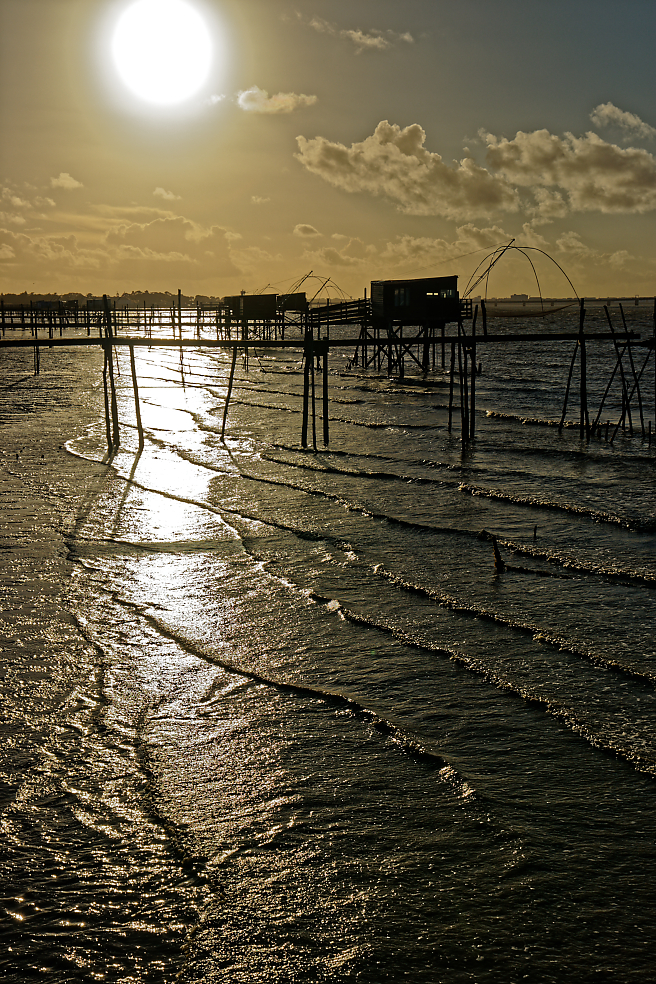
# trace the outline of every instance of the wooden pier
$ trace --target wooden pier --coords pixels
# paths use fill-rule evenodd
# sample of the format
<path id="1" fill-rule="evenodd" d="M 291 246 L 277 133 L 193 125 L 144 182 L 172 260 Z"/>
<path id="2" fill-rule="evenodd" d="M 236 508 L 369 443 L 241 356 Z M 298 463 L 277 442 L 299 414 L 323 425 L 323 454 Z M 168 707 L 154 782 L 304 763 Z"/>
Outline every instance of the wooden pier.
<path id="1" fill-rule="evenodd" d="M 565 388 L 560 430 L 565 424 L 572 378 L 579 362 L 579 433 L 582 440 L 603 434 L 612 441 L 620 428 L 634 432 L 634 418 L 640 417 L 640 434 L 651 442 L 652 424 L 645 411 L 641 381 L 652 357 L 656 381 L 656 302 L 654 298 L 652 335 L 644 340 L 628 327 L 623 307 L 619 305 L 622 325 L 614 325 L 608 305 L 604 306 L 609 331 L 585 331 L 586 303 L 580 300 L 578 331 L 491 331 L 484 302 L 474 305 L 458 297 L 454 278 L 373 282 L 371 297 L 310 307 L 304 295 L 236 295 L 216 304 L 183 308 L 180 290 L 172 308 L 116 309 L 105 295 L 101 305 L 84 310 L 54 306 L 18 311 L 2 307 L 0 347 L 32 347 L 35 374 L 40 373 L 40 349 L 96 345 L 104 350 L 103 384 L 108 452 L 112 454 L 120 446 L 120 425 L 114 373 L 114 350 L 128 346 L 140 449 L 144 443 L 134 353 L 136 347 L 165 347 L 183 349 L 218 348 L 232 355 L 221 435 L 225 433 L 238 353 L 248 368 L 248 352 L 265 349 L 296 349 L 303 358 L 303 390 L 301 447 L 308 448 L 310 425 L 312 448 L 317 448 L 316 373 L 321 373 L 322 444 L 329 445 L 329 358 L 336 349 L 351 351 L 349 367 L 403 379 L 408 361 L 425 374 L 438 368 L 448 374 L 449 389 L 448 432 L 459 413 L 462 444 L 468 446 L 476 435 L 476 386 L 480 353 L 488 346 L 543 342 L 575 343 Z M 589 412 L 587 392 L 587 357 L 589 345 L 611 345 L 615 362 L 597 413 Z M 621 389 L 621 413 L 618 422 L 601 424 L 601 416 L 613 383 Z M 29 337 L 15 337 L 17 329 L 23 334 L 29 329 Z M 72 329 L 85 334 L 66 335 Z M 653 403 L 656 413 L 656 382 Z"/>

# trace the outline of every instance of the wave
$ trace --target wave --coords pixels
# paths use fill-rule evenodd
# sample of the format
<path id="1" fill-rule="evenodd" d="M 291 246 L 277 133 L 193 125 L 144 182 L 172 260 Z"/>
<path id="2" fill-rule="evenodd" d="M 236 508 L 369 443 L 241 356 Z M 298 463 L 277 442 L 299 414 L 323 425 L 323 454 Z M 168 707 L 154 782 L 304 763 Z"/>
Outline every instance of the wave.
<path id="1" fill-rule="evenodd" d="M 580 506 L 569 503 L 559 503 L 551 500 L 530 496 L 522 496 L 473 485 L 462 483 L 459 487 L 459 491 L 472 496 L 478 496 L 494 500 L 510 502 L 514 504 L 544 510 L 564 512 L 575 515 L 588 517 L 600 522 L 622 526 L 626 528 L 633 528 L 632 521 L 615 514 L 585 506 Z"/>
<path id="2" fill-rule="evenodd" d="M 369 723 L 379 733 L 393 740 L 404 752 L 441 770 L 446 767 L 453 774 L 453 766 L 440 754 L 429 748 L 421 737 L 390 717 L 382 715 L 351 695 L 344 693 L 298 683 L 249 669 L 224 658 L 217 656 L 168 626 L 149 612 L 143 611 L 139 605 L 120 597 L 117 593 L 112 593 L 113 602 L 135 613 L 163 637 L 174 642 L 186 652 L 243 678 L 271 687 L 280 692 L 318 700 L 328 705 L 350 713 L 355 720 Z"/>
<path id="3" fill-rule="evenodd" d="M 623 744 L 612 736 L 593 732 L 586 721 L 572 709 L 510 680 L 500 672 L 467 655 L 448 648 L 421 641 L 379 620 L 353 611 L 338 603 L 331 606 L 338 616 L 356 625 L 392 636 L 403 645 L 442 656 L 456 663 L 524 703 L 558 720 L 593 747 L 630 764 L 638 771 L 656 778 L 656 760 L 636 748 Z M 223 658 L 219 658 L 169 628 L 152 614 L 142 612 L 138 605 L 116 598 L 119 603 L 135 611 L 157 631 L 194 655 L 220 666 L 227 671 L 277 689 L 281 692 L 320 700 L 329 705 L 348 711 L 355 719 L 367 722 L 378 732 L 394 741 L 404 752 L 449 773 L 454 768 L 443 756 L 428 747 L 422 737 L 394 720 L 392 716 L 379 714 L 351 695 L 297 683 L 247 669 Z M 314 595 L 315 600 L 326 600 Z M 467 795 L 474 796 L 474 792 L 470 790 Z"/>
<path id="4" fill-rule="evenodd" d="M 446 609 L 460 615 L 494 623 L 527 635 L 540 644 L 547 644 L 585 660 L 594 665 L 619 674 L 629 679 L 640 682 L 650 687 L 656 688 L 656 676 L 640 671 L 588 649 L 583 649 L 565 637 L 536 624 L 513 619 L 471 602 L 463 602 L 445 593 L 409 581 L 377 564 L 373 569 L 374 573 L 403 591 L 423 597 Z"/>
<path id="5" fill-rule="evenodd" d="M 514 422 L 529 426 L 556 427 L 560 427 L 560 420 L 536 417 L 532 417 L 520 414 L 504 412 L 492 410 L 483 411 L 486 417 L 501 420 L 505 420 Z M 571 428 L 578 427 L 580 424 L 570 421 L 565 421 L 562 425 L 563 428 Z"/>
<path id="6" fill-rule="evenodd" d="M 455 487 L 459 483 L 455 480 L 447 482 L 441 479 L 427 478 L 392 472 L 374 471 L 365 471 L 361 469 L 355 469 L 339 468 L 334 466 L 303 461 L 294 462 L 263 453 L 260 459 L 276 464 L 322 474 L 334 474 L 361 479 L 387 481 L 396 481 L 406 484 L 441 486 L 449 485 Z"/>
<path id="7" fill-rule="evenodd" d="M 415 639 L 377 619 L 359 614 L 339 605 L 335 608 L 343 618 L 355 624 L 389 634 L 406 646 L 445 656 L 500 689 L 520 699 L 527 705 L 557 719 L 592 746 L 607 754 L 626 761 L 639 771 L 656 778 L 656 759 L 629 745 L 622 744 L 614 737 L 593 732 L 587 722 L 571 709 L 510 680 L 507 676 L 466 654 Z M 584 657 L 606 669 L 612 669 L 644 684 L 655 685 L 656 680 L 609 661 L 603 661 L 559 643 L 556 637 L 550 640 L 542 633 L 537 641 L 550 641 L 560 648 Z M 494 621 L 504 621 L 493 614 Z"/>

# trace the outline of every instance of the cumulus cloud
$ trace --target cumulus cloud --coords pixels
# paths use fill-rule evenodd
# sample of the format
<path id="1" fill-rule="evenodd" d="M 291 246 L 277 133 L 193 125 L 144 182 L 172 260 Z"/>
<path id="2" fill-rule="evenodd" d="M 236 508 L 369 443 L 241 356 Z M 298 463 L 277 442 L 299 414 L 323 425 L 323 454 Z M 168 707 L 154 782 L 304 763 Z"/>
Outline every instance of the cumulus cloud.
<path id="1" fill-rule="evenodd" d="M 5 243 L 0 243 L 0 261 L 7 261 L 15 258 L 15 252 L 11 246 Z"/>
<path id="2" fill-rule="evenodd" d="M 645 150 L 631 147 L 623 148 L 605 141 L 592 131 L 579 138 L 568 132 L 561 137 L 543 129 L 528 133 L 519 131 L 512 140 L 481 133 L 487 144 L 486 162 L 504 179 L 521 187 L 559 189 L 570 210 L 585 211 L 642 213 L 656 208 L 656 159 Z M 538 208 L 543 204 L 560 207 L 556 198 L 538 200 Z"/>
<path id="3" fill-rule="evenodd" d="M 388 49 L 397 42 L 413 43 L 414 39 L 408 31 L 400 34 L 390 30 L 384 32 L 377 29 L 368 29 L 370 30 L 340 28 L 333 24 L 321 18 L 315 16 L 306 23 L 317 32 L 345 38 L 353 43 L 358 54 L 366 50 L 383 51 Z"/>
<path id="4" fill-rule="evenodd" d="M 168 191 L 163 188 L 158 186 L 153 192 L 153 196 L 160 197 L 166 200 L 180 200 L 182 196 L 175 195 L 172 191 Z"/>
<path id="5" fill-rule="evenodd" d="M 515 210 L 519 204 L 516 191 L 504 177 L 495 176 L 468 157 L 453 166 L 447 165 L 439 154 L 429 152 L 424 146 L 426 135 L 421 125 L 413 124 L 403 129 L 386 121 L 381 121 L 372 135 L 350 147 L 319 137 L 309 140 L 302 136 L 297 137 L 299 151 L 295 156 L 303 166 L 336 187 L 349 192 L 363 192 L 386 197 L 406 213 L 418 215 L 439 215 L 454 218 L 484 213 L 497 208 Z"/>
<path id="6" fill-rule="evenodd" d="M 57 178 L 51 178 L 51 186 L 68 190 L 71 190 L 83 187 L 83 184 L 75 179 L 68 172 L 61 172 Z"/>
<path id="7" fill-rule="evenodd" d="M 656 138 L 656 128 L 644 122 L 636 115 L 630 112 L 621 110 L 612 103 L 608 102 L 597 106 L 590 114 L 590 118 L 596 126 L 605 126 L 612 125 L 617 126 L 635 136 L 645 138 Z"/>
<path id="8" fill-rule="evenodd" d="M 255 86 L 238 93 L 237 103 L 241 109 L 247 112 L 263 114 L 288 114 L 299 108 L 315 105 L 318 96 L 292 93 L 278 93 L 269 97 L 268 92 Z"/>
<path id="9" fill-rule="evenodd" d="M 321 234 L 314 226 L 307 224 L 297 224 L 293 231 L 294 235 L 305 238 L 320 236 Z"/>
<path id="10" fill-rule="evenodd" d="M 548 222 L 574 212 L 595 211 L 603 213 L 645 213 L 656 208 L 656 158 L 645 149 L 611 144 L 591 131 L 578 138 L 569 132 L 560 137 L 544 129 L 526 133 L 520 131 L 511 139 L 480 131 L 486 147 L 486 168 L 469 156 L 448 165 L 439 154 L 425 148 L 426 132 L 416 123 L 402 129 L 383 120 L 371 136 L 349 146 L 319 136 L 312 139 L 297 136 L 297 160 L 308 170 L 344 192 L 363 192 L 386 198 L 406 214 L 437 215 L 458 220 L 491 215 L 496 211 L 523 211 L 537 222 Z"/>
<path id="11" fill-rule="evenodd" d="M 456 228 L 456 239 L 451 241 L 440 238 L 416 237 L 408 234 L 397 236 L 395 240 L 387 243 L 379 255 L 380 261 L 404 271 L 413 270 L 424 271 L 429 268 L 452 262 L 480 251 L 493 249 L 501 244 L 507 243 L 512 237 L 500 226 L 487 226 L 480 228 L 470 222 Z"/>
<path id="12" fill-rule="evenodd" d="M 164 215 L 145 222 L 127 222 L 119 224 L 106 235 L 105 240 L 109 246 L 129 247 L 151 253 L 155 250 L 159 256 L 171 255 L 196 257 L 199 245 L 205 251 L 226 242 L 225 230 L 217 226 L 207 229 L 181 216 L 171 215 Z"/>
<path id="13" fill-rule="evenodd" d="M 363 266 L 365 260 L 375 258 L 376 250 L 374 246 L 368 246 L 358 237 L 334 236 L 330 237 L 341 244 L 339 247 L 333 246 L 326 246 L 312 249 L 308 243 L 304 252 L 304 259 L 315 265 L 320 264 L 324 267 L 349 267 L 354 268 Z"/>

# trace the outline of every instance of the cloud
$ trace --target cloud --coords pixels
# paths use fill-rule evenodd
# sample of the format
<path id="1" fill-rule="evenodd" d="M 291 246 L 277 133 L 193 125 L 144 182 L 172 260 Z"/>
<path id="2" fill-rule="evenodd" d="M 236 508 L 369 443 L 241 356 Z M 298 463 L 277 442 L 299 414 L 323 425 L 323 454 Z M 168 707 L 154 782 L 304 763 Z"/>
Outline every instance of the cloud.
<path id="1" fill-rule="evenodd" d="M 83 184 L 75 179 L 67 172 L 61 172 L 57 178 L 51 178 L 51 186 L 71 190 L 83 187 Z"/>
<path id="2" fill-rule="evenodd" d="M 643 213 L 656 208 L 656 159 L 645 150 L 631 147 L 623 148 L 605 141 L 592 131 L 579 138 L 567 132 L 562 138 L 543 129 L 528 133 L 519 131 L 513 139 L 500 138 L 488 133 L 481 134 L 487 144 L 486 162 L 506 181 L 527 189 L 560 189 L 562 193 L 560 203 L 555 195 L 545 196 L 540 191 L 536 192 L 537 210 L 544 206 L 562 212 L 563 202 L 572 211 Z"/>
<path id="3" fill-rule="evenodd" d="M 231 259 L 233 263 L 240 272 L 246 274 L 253 274 L 260 270 L 263 264 L 278 264 L 282 262 L 283 258 L 281 254 L 273 254 L 256 246 L 252 246 L 239 249 L 233 249 L 231 252 Z"/>
<path id="4" fill-rule="evenodd" d="M 305 238 L 320 236 L 321 234 L 316 228 L 311 225 L 305 224 L 297 224 L 293 231 L 294 235 Z"/>
<path id="5" fill-rule="evenodd" d="M 361 239 L 334 235 L 330 238 L 342 243 L 339 248 L 332 246 L 326 246 L 311 250 L 308 243 L 303 255 L 304 259 L 315 265 L 319 264 L 325 267 L 362 267 L 368 258 L 374 258 L 376 253 L 375 247 L 366 245 Z"/>
<path id="6" fill-rule="evenodd" d="M 635 114 L 621 110 L 612 103 L 608 102 L 597 106 L 590 114 L 590 118 L 596 126 L 604 126 L 615 125 L 638 137 L 649 138 L 656 138 L 656 128 L 644 122 Z"/>
<path id="7" fill-rule="evenodd" d="M 415 237 L 408 234 L 397 236 L 395 240 L 386 244 L 384 248 L 378 255 L 380 262 L 406 272 L 417 271 L 422 272 L 445 263 L 453 263 L 459 259 L 471 257 L 473 253 L 491 250 L 503 243 L 509 242 L 512 236 L 499 226 L 476 227 L 471 222 L 456 228 L 456 239 L 452 241 L 439 238 L 423 237 Z"/>
<path id="8" fill-rule="evenodd" d="M 264 197 L 256 195 L 252 195 L 251 198 L 251 203 L 254 205 L 260 205 L 266 203 L 270 201 L 270 197 Z"/>
<path id="9" fill-rule="evenodd" d="M 246 112 L 265 114 L 288 114 L 299 108 L 314 105 L 317 101 L 317 96 L 291 93 L 278 93 L 269 97 L 268 92 L 253 85 L 251 88 L 238 93 L 237 102 L 240 108 Z"/>
<path id="10" fill-rule="evenodd" d="M 308 26 L 320 33 L 325 33 L 333 36 L 342 37 L 350 41 L 355 45 L 357 54 L 366 50 L 383 51 L 388 49 L 398 42 L 414 43 L 414 39 L 408 31 L 400 34 L 390 30 L 384 32 L 377 29 L 368 30 L 339 28 L 335 25 L 321 18 L 315 16 L 307 22 Z"/>
<path id="11" fill-rule="evenodd" d="M 7 244 L 3 243 L 0 246 L 0 260 L 3 261 L 14 259 L 16 255 L 14 249 Z"/>
<path id="12" fill-rule="evenodd" d="M 519 130 L 511 140 L 481 130 L 479 135 L 486 145 L 485 168 L 469 156 L 448 165 L 438 153 L 429 152 L 425 147 L 426 133 L 417 122 L 402 129 L 383 120 L 371 135 L 349 147 L 320 136 L 310 139 L 298 135 L 296 159 L 307 169 L 335 187 L 351 193 L 362 192 L 388 199 L 406 214 L 439 216 L 459 220 L 521 210 L 536 223 L 552 222 L 574 212 L 641 214 L 656 209 L 656 157 L 641 147 L 620 147 L 589 131 L 580 137 L 567 132 L 561 136 L 544 129 L 526 133 Z"/>
<path id="13" fill-rule="evenodd" d="M 166 191 L 164 188 L 157 186 L 153 192 L 153 196 L 160 197 L 166 200 L 180 200 L 181 196 L 176 195 L 170 191 Z"/>
<path id="14" fill-rule="evenodd" d="M 446 164 L 439 154 L 427 151 L 424 146 L 426 135 L 421 126 L 413 124 L 403 129 L 386 121 L 381 121 L 372 135 L 350 147 L 319 137 L 309 140 L 302 136 L 297 137 L 299 151 L 295 156 L 305 168 L 334 186 L 348 192 L 365 192 L 391 200 L 405 213 L 419 215 L 440 215 L 450 218 L 469 217 L 496 209 L 517 210 L 519 197 L 505 177 L 496 176 L 466 157 L 453 167 Z"/>
<path id="15" fill-rule="evenodd" d="M 226 97 L 224 94 L 214 94 L 209 96 L 211 97 L 207 100 L 210 105 L 216 105 L 223 101 L 225 101 Z"/>
<path id="16" fill-rule="evenodd" d="M 342 36 L 346 37 L 353 42 L 356 46 L 358 53 L 364 50 L 385 50 L 391 46 L 391 42 L 381 34 L 377 33 L 366 33 L 358 29 L 356 30 L 346 30 L 339 32 Z"/>

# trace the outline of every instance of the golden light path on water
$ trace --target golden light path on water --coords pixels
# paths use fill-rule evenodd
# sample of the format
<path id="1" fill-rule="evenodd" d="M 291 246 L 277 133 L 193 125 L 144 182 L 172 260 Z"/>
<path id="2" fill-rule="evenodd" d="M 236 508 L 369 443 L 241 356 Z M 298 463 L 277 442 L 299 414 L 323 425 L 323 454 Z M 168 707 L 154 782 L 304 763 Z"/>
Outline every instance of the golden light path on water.
<path id="1" fill-rule="evenodd" d="M 112 36 L 111 51 L 115 67 L 122 81 L 134 95 L 147 102 L 159 105 L 175 105 L 184 102 L 199 91 L 208 78 L 213 58 L 213 43 L 207 24 L 197 9 L 185 0 L 139 0 L 128 7 L 119 18 Z"/>

